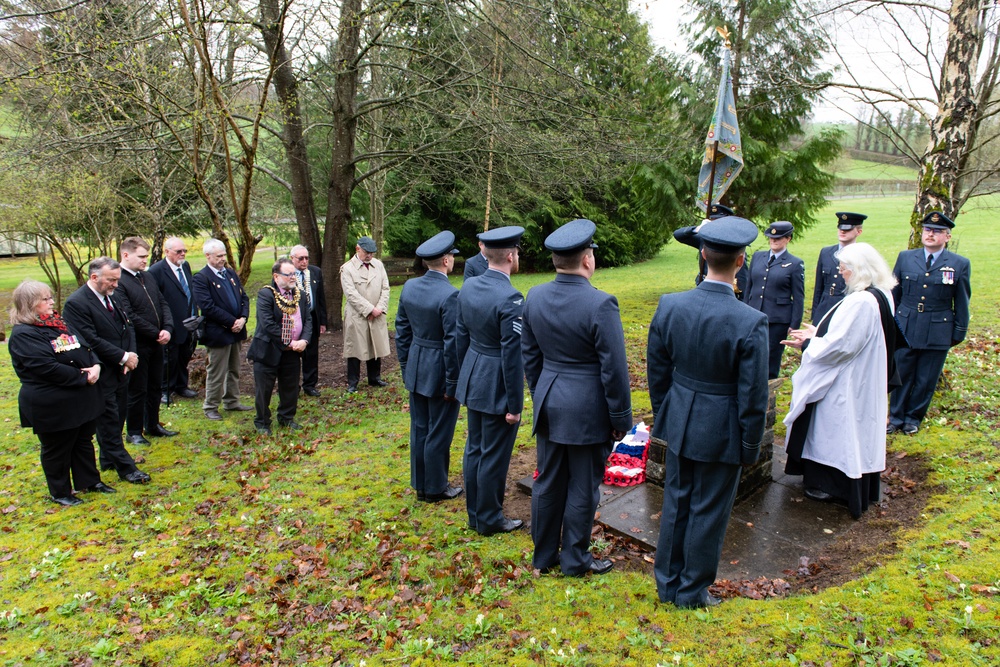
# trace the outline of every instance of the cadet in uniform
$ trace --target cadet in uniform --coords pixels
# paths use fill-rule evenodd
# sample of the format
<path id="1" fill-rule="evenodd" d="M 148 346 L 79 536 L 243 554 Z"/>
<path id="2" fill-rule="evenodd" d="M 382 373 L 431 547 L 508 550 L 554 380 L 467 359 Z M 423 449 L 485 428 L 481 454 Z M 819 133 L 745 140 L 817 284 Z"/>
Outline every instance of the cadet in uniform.
<path id="1" fill-rule="evenodd" d="M 700 252 L 701 248 L 701 241 L 697 233 L 701 225 L 681 227 L 674 231 L 673 235 L 675 240 L 695 248 L 699 251 L 698 257 L 699 271 L 695 280 L 696 287 L 704 278 L 707 271 L 707 266 Z M 735 291 L 737 298 L 743 300 L 748 276 L 748 268 L 745 263 L 737 272 L 735 282 Z M 728 216 L 734 216 L 734 212 L 729 208 L 720 204 L 713 204 L 709 213 L 708 220 L 713 220 Z"/>
<path id="2" fill-rule="evenodd" d="M 469 527 L 484 535 L 513 531 L 523 526 L 523 520 L 507 518 L 502 511 L 507 472 L 523 406 L 523 367 L 520 342 L 523 304 L 523 295 L 511 285 L 510 275 L 518 270 L 518 243 L 524 231 L 522 227 L 508 226 L 479 234 L 489 266 L 486 272 L 465 282 L 459 295 L 458 333 L 460 368 L 456 397 L 467 407 L 469 432 L 463 461 Z"/>
<path id="3" fill-rule="evenodd" d="M 485 246 L 480 240 L 479 245 L 480 252 L 467 260 L 464 267 L 463 280 L 467 280 L 472 277 L 482 275 L 488 267 L 488 261 L 482 252 Z"/>
<path id="4" fill-rule="evenodd" d="M 706 607 L 720 602 L 707 591 L 714 581 L 726 529 L 737 490 L 742 465 L 755 463 L 763 436 L 768 398 L 767 375 L 767 316 L 734 298 L 732 283 L 737 270 L 744 262 L 744 249 L 759 233 L 752 221 L 731 217 L 705 223 L 700 231 L 709 273 L 696 289 L 661 297 L 649 331 L 647 355 L 649 393 L 656 416 L 651 435 L 667 442 L 664 497 L 654 571 L 659 599 L 683 607 Z"/>
<path id="5" fill-rule="evenodd" d="M 966 337 L 969 319 L 971 265 L 968 259 L 951 252 L 946 247 L 955 223 L 942 213 L 934 212 L 924 217 L 921 239 L 924 248 L 903 251 L 899 254 L 893 271 L 899 284 L 893 289 L 893 299 L 897 306 L 897 319 L 910 347 L 896 352 L 897 369 L 902 383 L 891 395 L 888 432 L 900 431 L 911 435 L 917 432 L 929 406 L 949 348 L 962 342 Z"/>
<path id="6" fill-rule="evenodd" d="M 433 502 L 455 498 L 462 493 L 463 488 L 450 486 L 448 479 L 450 449 L 459 412 L 459 404 L 455 399 L 459 370 L 457 339 L 458 291 L 447 278 L 454 266 L 454 233 L 444 230 L 418 246 L 416 252 L 428 269 L 424 276 L 406 281 L 401 292 L 395 323 L 396 331 L 396 350 L 405 387 L 409 392 L 411 485 L 420 501 Z"/>
<path id="7" fill-rule="evenodd" d="M 592 287 L 589 281 L 596 267 L 592 240 L 597 227 L 591 220 L 577 219 L 562 226 L 544 240 L 558 274 L 553 281 L 530 289 L 523 311 L 522 349 L 525 373 L 534 403 L 534 432 L 537 443 L 537 476 L 532 492 L 532 537 L 535 547 L 532 566 L 544 572 L 560 566 L 565 575 L 603 574 L 613 569 L 611 560 L 594 559 L 589 550 L 593 523 L 606 463 L 614 440 L 620 439 L 632 426 L 629 377 L 623 331 L 616 298 Z"/>
<path id="8" fill-rule="evenodd" d="M 744 302 L 767 315 L 768 319 L 769 351 L 768 378 L 778 378 L 784 346 L 780 343 L 787 336 L 790 329 L 798 329 L 801 325 L 804 309 L 804 262 L 786 250 L 793 233 L 793 227 L 790 222 L 778 221 L 771 224 L 763 234 L 768 237 L 770 249 L 756 252 L 751 263 Z"/>
<path id="9" fill-rule="evenodd" d="M 837 212 L 838 244 L 822 248 L 817 262 L 814 292 L 811 314 L 813 323 L 817 325 L 827 312 L 844 298 L 846 291 L 846 282 L 839 272 L 839 260 L 836 255 L 840 249 L 855 242 L 863 230 L 862 225 L 867 216 L 859 213 Z"/>

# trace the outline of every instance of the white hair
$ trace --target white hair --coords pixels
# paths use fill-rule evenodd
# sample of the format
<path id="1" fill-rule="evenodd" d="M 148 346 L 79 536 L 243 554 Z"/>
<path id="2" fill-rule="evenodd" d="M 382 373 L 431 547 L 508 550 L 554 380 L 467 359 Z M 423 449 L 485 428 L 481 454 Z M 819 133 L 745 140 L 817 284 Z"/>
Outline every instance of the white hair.
<path id="1" fill-rule="evenodd" d="M 852 273 L 847 280 L 847 292 L 852 293 L 866 290 L 870 285 L 889 292 L 897 283 L 896 279 L 885 260 L 870 244 L 862 242 L 856 242 L 841 249 L 836 255 L 837 259 Z"/>
<path id="2" fill-rule="evenodd" d="M 211 253 L 224 252 L 225 250 L 225 245 L 220 240 L 212 238 L 206 241 L 203 246 L 203 252 L 207 255 Z"/>

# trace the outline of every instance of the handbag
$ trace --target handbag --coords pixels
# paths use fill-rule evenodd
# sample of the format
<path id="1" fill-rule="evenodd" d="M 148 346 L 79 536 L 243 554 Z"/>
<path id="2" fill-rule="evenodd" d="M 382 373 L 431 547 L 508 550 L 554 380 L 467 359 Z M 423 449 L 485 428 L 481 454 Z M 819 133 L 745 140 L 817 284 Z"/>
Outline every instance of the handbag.
<path id="1" fill-rule="evenodd" d="M 190 333 L 195 335 L 200 338 L 200 335 L 202 331 L 201 326 L 204 320 L 204 316 L 190 316 L 192 317 L 185 318 L 182 323 L 183 327 Z"/>

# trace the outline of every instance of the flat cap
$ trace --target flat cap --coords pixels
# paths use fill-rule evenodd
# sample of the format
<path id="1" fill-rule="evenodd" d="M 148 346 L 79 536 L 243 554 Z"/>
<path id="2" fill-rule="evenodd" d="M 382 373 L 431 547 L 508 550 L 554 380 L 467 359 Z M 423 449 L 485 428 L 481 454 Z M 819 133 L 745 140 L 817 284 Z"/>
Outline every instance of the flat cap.
<path id="1" fill-rule="evenodd" d="M 438 233 L 418 246 L 415 253 L 420 259 L 431 260 L 436 259 L 446 254 L 455 254 L 459 252 L 454 246 L 455 236 L 453 232 L 447 230 Z"/>
<path id="2" fill-rule="evenodd" d="M 856 226 L 860 226 L 868 216 L 863 214 L 848 212 L 836 212 L 837 222 L 837 226 L 839 230 L 847 231 Z"/>
<path id="3" fill-rule="evenodd" d="M 698 233 L 704 245 L 710 249 L 720 252 L 735 252 L 743 249 L 757 238 L 759 232 L 755 224 L 749 220 L 734 216 L 725 216 L 702 224 Z"/>
<path id="4" fill-rule="evenodd" d="M 483 243 L 486 248 L 510 248 L 517 247 L 521 237 L 525 231 L 523 227 L 517 226 L 507 226 L 492 229 L 477 235 L 478 239 Z"/>
<path id="5" fill-rule="evenodd" d="M 364 236 L 359 238 L 356 245 L 360 247 L 364 250 L 368 252 L 373 253 L 377 251 L 377 246 L 375 242 L 372 238 L 367 236 Z"/>
<path id="6" fill-rule="evenodd" d="M 941 212 L 931 212 L 926 215 L 922 222 L 922 226 L 925 228 L 943 230 L 950 230 L 955 227 L 955 223 Z"/>
<path id="7" fill-rule="evenodd" d="M 791 237 L 794 229 L 792 223 L 785 221 L 777 221 L 770 224 L 767 229 L 763 232 L 766 237 L 778 239 L 777 238 Z"/>
<path id="8" fill-rule="evenodd" d="M 576 219 L 563 225 L 547 236 L 544 242 L 545 248 L 557 254 L 572 254 L 586 248 L 594 248 L 599 247 L 591 241 L 596 231 L 596 224 L 588 219 Z"/>
<path id="9" fill-rule="evenodd" d="M 709 210 L 709 219 L 712 220 L 722 217 L 731 216 L 735 215 L 734 211 L 725 205 L 717 204 L 713 204 Z"/>

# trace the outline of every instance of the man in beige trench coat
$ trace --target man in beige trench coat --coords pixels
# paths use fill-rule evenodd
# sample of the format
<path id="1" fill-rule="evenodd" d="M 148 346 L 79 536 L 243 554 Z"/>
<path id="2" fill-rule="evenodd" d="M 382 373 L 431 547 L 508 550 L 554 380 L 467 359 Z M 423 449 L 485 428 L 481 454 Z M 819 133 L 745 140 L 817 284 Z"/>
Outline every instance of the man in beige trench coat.
<path id="1" fill-rule="evenodd" d="M 366 361 L 368 382 L 372 386 L 388 386 L 381 378 L 381 359 L 390 353 L 386 314 L 390 292 L 387 273 L 382 263 L 373 257 L 378 248 L 372 238 L 366 236 L 360 238 L 357 242 L 355 255 L 341 267 L 340 272 L 342 287 L 346 301 L 343 330 L 344 334 L 343 355 L 347 362 L 348 393 L 356 392 L 360 376 L 361 359 Z"/>

